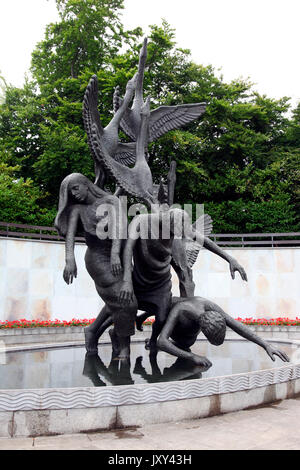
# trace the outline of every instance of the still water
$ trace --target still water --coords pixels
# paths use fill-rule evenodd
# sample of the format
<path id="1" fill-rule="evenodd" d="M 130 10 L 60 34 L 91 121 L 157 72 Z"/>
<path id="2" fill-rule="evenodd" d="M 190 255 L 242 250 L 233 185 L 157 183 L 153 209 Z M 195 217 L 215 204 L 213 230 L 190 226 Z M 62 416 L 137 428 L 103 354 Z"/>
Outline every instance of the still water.
<path id="1" fill-rule="evenodd" d="M 121 365 L 119 361 L 111 360 L 111 344 L 98 346 L 99 356 L 88 357 L 84 347 L 60 348 L 34 351 L 14 352 L 8 352 L 0 365 L 0 389 L 23 389 L 107 386 L 162 382 L 221 376 L 248 372 L 286 365 L 277 357 L 274 363 L 263 349 L 252 343 L 245 341 L 227 341 L 221 346 L 213 346 L 205 340 L 198 340 L 192 348 L 193 353 L 208 357 L 213 364 L 211 368 L 205 370 L 163 352 L 159 352 L 156 358 L 150 358 L 143 343 L 131 343 L 131 363 Z M 299 350 L 294 345 L 272 343 L 273 347 L 283 350 L 290 356 L 292 362 L 298 362 Z"/>

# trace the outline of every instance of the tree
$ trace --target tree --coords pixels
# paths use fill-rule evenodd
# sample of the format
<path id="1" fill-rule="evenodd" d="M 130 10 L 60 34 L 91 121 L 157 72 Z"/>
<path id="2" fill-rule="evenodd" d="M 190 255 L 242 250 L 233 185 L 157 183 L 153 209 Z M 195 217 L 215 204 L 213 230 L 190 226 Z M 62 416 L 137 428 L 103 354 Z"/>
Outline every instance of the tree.
<path id="1" fill-rule="evenodd" d="M 67 78 L 76 78 L 88 68 L 91 73 L 95 73 L 100 69 L 107 66 L 122 46 L 124 41 L 130 43 L 131 38 L 135 38 L 136 32 L 125 32 L 119 18 L 120 12 L 124 7 L 123 0 L 56 0 L 61 22 L 48 25 L 45 34 L 45 39 L 39 43 L 33 52 L 31 70 L 41 89 L 53 86 L 57 80 Z"/>
<path id="2" fill-rule="evenodd" d="M 30 178 L 25 179 L 23 178 L 15 179 L 15 173 L 19 171 L 17 167 L 10 167 L 6 164 L 0 163 L 0 220 L 7 222 L 15 222 L 27 224 L 34 224 L 52 226 L 55 215 L 55 209 L 42 208 L 41 203 L 44 196 L 39 189 Z"/>
<path id="3" fill-rule="evenodd" d="M 295 109 L 291 118 L 287 118 L 288 98 L 275 100 L 253 92 L 251 82 L 247 80 L 236 80 L 226 84 L 211 65 L 206 67 L 192 62 L 189 50 L 177 48 L 174 29 L 164 20 L 161 25 L 153 25 L 149 34 L 147 69 L 145 75 L 145 96 L 150 94 L 152 107 L 184 103 L 207 102 L 207 109 L 201 120 L 181 129 L 170 132 L 149 146 L 151 168 L 156 183 L 162 175 L 167 175 L 170 159 L 177 160 L 176 203 L 205 203 L 207 210 L 214 219 L 214 230 L 226 232 L 299 230 L 299 221 L 296 217 L 299 201 L 298 181 L 299 177 L 300 136 L 299 126 L 300 107 Z M 112 115 L 112 99 L 115 86 L 120 85 L 122 94 L 128 81 L 136 71 L 142 34 L 141 28 L 125 32 L 118 16 L 123 6 L 123 0 L 56 0 L 60 15 L 60 22 L 47 26 L 44 40 L 37 45 L 32 56 L 33 81 L 27 81 L 22 89 L 6 86 L 4 103 L 0 104 L 0 161 L 13 168 L 15 178 L 31 178 L 33 183 L 45 196 L 38 204 L 47 209 L 56 207 L 60 182 L 69 172 L 81 172 L 93 180 L 94 174 L 93 163 L 88 147 L 81 114 L 83 96 L 90 77 L 96 72 L 99 83 L 99 108 L 103 125 L 107 124 Z M 120 132 L 121 139 L 127 138 Z"/>
<path id="4" fill-rule="evenodd" d="M 82 119 L 82 102 L 85 89 L 92 74 L 98 72 L 100 82 L 105 84 L 104 93 L 100 98 L 100 103 L 108 121 L 112 106 L 112 94 L 117 82 L 113 78 L 112 61 L 117 54 L 117 50 L 125 44 L 134 45 L 141 32 L 138 28 L 136 31 L 124 31 L 119 19 L 119 13 L 123 6 L 123 0 L 56 0 L 60 16 L 60 23 L 47 25 L 44 40 L 38 44 L 32 54 L 32 69 L 33 81 L 27 81 L 23 89 L 7 86 L 5 103 L 0 109 L 0 151 L 5 162 L 10 165 L 18 165 L 18 176 L 30 177 L 48 196 L 43 203 L 56 204 L 58 195 L 58 188 L 63 177 L 72 172 L 78 171 L 93 179 L 93 164 L 88 147 Z M 127 69 L 121 80 L 125 86 L 130 73 Z M 111 94 L 107 96 L 108 88 Z"/>
<path id="5" fill-rule="evenodd" d="M 17 88 L 10 85 L 6 84 L 4 92 L 5 100 L 0 106 L 0 161 L 6 163 L 11 166 L 16 166 L 16 176 L 23 176 L 25 179 L 33 176 L 33 166 L 40 154 L 41 149 L 40 134 L 40 124 L 43 119 L 43 108 L 39 97 L 36 92 L 36 88 L 32 82 L 26 82 L 23 88 Z"/>

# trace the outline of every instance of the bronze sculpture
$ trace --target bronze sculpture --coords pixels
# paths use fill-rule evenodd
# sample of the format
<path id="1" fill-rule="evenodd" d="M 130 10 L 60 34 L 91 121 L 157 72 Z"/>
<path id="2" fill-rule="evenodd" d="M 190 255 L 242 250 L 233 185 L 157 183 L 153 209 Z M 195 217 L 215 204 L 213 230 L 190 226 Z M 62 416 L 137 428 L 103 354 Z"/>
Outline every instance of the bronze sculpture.
<path id="1" fill-rule="evenodd" d="M 113 239 L 100 240 L 97 235 L 97 209 L 102 205 L 110 205 L 119 210 L 119 201 L 116 196 L 110 195 L 92 183 L 83 175 L 75 173 L 68 176 L 61 183 L 58 214 L 55 220 L 55 225 L 60 235 L 65 238 L 66 248 L 66 264 L 63 275 L 66 284 L 73 283 L 73 278 L 77 276 L 77 270 L 74 252 L 74 240 L 80 224 L 82 225 L 87 247 L 85 258 L 86 268 L 95 283 L 96 290 L 105 303 L 104 307 L 93 324 L 85 329 L 86 345 L 88 353 L 97 353 L 97 347 L 99 338 L 106 327 L 105 321 L 109 318 L 113 319 L 116 333 L 120 347 L 119 354 L 121 358 L 129 358 L 129 337 L 134 334 L 134 323 L 136 308 L 133 303 L 124 310 L 117 301 L 118 293 L 122 283 L 121 256 L 121 240 L 117 237 Z M 108 222 L 113 223 L 113 218 Z"/>
<path id="2" fill-rule="evenodd" d="M 278 356 L 283 362 L 288 362 L 289 358 L 285 353 L 277 349 L 273 349 L 268 343 L 256 335 L 248 328 L 240 322 L 235 320 L 227 314 L 216 304 L 206 299 L 199 297 L 194 297 L 190 298 L 173 298 L 173 304 L 167 319 L 158 340 L 158 348 L 180 358 L 186 359 L 191 361 L 195 364 L 205 367 L 210 367 L 211 363 L 208 358 L 194 354 L 190 351 L 190 347 L 195 343 L 200 332 L 202 331 L 211 344 L 218 346 L 223 343 L 225 336 L 227 326 L 240 335 L 248 340 L 257 344 L 263 348 L 273 361 L 275 360 L 274 356 Z"/>
<path id="3" fill-rule="evenodd" d="M 180 209 L 172 209 L 162 210 L 150 214 L 137 216 L 131 223 L 123 254 L 123 263 L 124 275 L 119 299 L 121 304 L 128 305 L 137 298 L 138 309 L 147 311 L 146 315 L 154 315 L 155 319 L 151 339 L 146 346 L 151 350 L 156 350 L 156 340 L 165 322 L 171 306 L 171 268 L 172 254 L 174 257 L 173 242 L 175 237 L 182 237 L 200 241 L 204 247 L 225 259 L 229 264 L 232 275 L 238 270 L 243 280 L 247 279 L 244 269 L 232 258 L 207 237 L 196 231 L 190 223 L 188 214 Z M 162 236 L 163 224 L 170 227 L 170 235 L 165 240 Z M 177 258 L 181 257 L 178 252 L 186 249 L 183 244 L 177 244 Z M 134 262 L 133 272 L 131 272 L 131 262 L 133 256 Z M 150 235 L 158 235 L 153 239 Z M 186 253 L 182 253 L 183 259 Z"/>
<path id="4" fill-rule="evenodd" d="M 130 357 L 130 338 L 134 333 L 134 321 L 140 330 L 145 316 L 154 315 L 156 319 L 154 324 L 151 338 L 146 345 L 152 354 L 157 352 L 157 347 L 182 359 L 190 359 L 205 368 L 211 365 L 209 359 L 193 355 L 189 350 L 201 330 L 215 345 L 224 341 L 226 324 L 244 337 L 264 347 L 271 358 L 276 355 L 284 361 L 288 360 L 287 356 L 279 350 L 274 350 L 245 327 L 237 323 L 218 306 L 199 297 L 194 297 L 194 285 L 192 275 L 192 267 L 202 246 L 228 262 L 232 278 L 239 272 L 243 280 L 247 282 L 247 275 L 241 265 L 208 238 L 213 223 L 207 214 L 203 216 L 203 230 L 199 232 L 184 210 L 172 208 L 176 178 L 176 162 L 171 162 L 167 187 L 161 181 L 158 186 L 154 186 L 147 156 L 148 144 L 172 129 L 178 128 L 200 117 L 205 112 L 205 103 L 197 103 L 174 106 L 163 106 L 151 111 L 149 96 L 144 102 L 143 83 L 147 52 L 147 40 L 145 39 L 140 55 L 137 74 L 128 82 L 123 101 L 119 95 L 118 87 L 114 94 L 114 116 L 106 128 L 102 127 L 97 106 L 98 94 L 97 76 L 92 77 L 85 93 L 83 103 L 83 119 L 90 149 L 95 165 L 96 180 L 94 184 L 81 174 L 68 175 L 61 184 L 58 214 L 55 221 L 56 228 L 66 241 L 66 265 L 63 276 L 67 283 L 72 282 L 77 273 L 74 251 L 75 234 L 82 226 L 88 248 L 85 256 L 86 268 L 94 281 L 96 289 L 105 304 L 94 323 L 85 329 L 86 348 L 89 355 L 97 355 L 98 340 L 108 326 L 114 325 L 110 332 L 113 349 L 113 359 L 127 361 Z M 125 237 L 121 236 L 120 217 L 116 217 L 108 211 L 99 213 L 98 208 L 110 206 L 117 215 L 122 212 L 118 197 L 121 191 L 146 203 L 151 213 L 137 216 L 131 223 Z M 171 265 L 175 269 L 180 283 L 181 299 L 172 299 L 171 284 Z M 116 236 L 102 240 L 98 235 L 97 227 L 100 222 L 102 227 L 110 226 Z M 118 188 L 114 196 L 103 190 L 107 176 L 112 177 Z M 119 141 L 119 127 L 134 141 L 125 144 Z M 142 315 L 136 316 L 138 308 L 147 311 Z M 165 236 L 164 227 L 168 227 L 169 233 Z"/>

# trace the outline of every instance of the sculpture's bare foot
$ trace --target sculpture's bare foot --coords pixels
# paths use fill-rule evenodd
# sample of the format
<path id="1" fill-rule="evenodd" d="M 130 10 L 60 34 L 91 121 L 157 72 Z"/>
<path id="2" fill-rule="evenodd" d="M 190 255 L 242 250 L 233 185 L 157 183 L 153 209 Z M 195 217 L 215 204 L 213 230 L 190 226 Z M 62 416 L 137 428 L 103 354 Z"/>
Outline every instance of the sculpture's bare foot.
<path id="1" fill-rule="evenodd" d="M 148 338 L 148 339 L 145 340 L 145 349 L 150 351 L 150 353 L 156 353 L 158 350 L 157 346 L 157 342 L 152 340 Z"/>
<path id="2" fill-rule="evenodd" d="M 89 331 L 86 327 L 84 330 L 85 340 L 85 347 L 88 355 L 93 355 L 98 354 L 98 339 L 93 332 Z"/>

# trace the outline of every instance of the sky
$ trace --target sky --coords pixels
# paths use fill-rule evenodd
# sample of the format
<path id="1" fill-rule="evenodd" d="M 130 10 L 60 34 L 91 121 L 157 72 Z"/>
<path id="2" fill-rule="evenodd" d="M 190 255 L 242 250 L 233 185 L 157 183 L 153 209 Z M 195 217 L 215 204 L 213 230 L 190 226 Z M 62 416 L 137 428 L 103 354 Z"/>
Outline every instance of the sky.
<path id="1" fill-rule="evenodd" d="M 291 102 L 294 107 L 300 100 L 300 63 L 299 59 L 300 33 L 299 23 L 300 13 L 300 0 L 144 0 L 124 0 L 125 9 L 122 14 L 122 20 L 126 28 L 142 27 L 146 35 L 149 31 L 149 24 L 159 24 L 164 17 L 176 31 L 176 40 L 179 47 L 190 49 L 193 61 L 206 65 L 210 64 L 221 72 L 226 82 L 240 77 L 249 78 L 258 92 L 273 98 L 288 96 L 292 98 Z M 10 83 L 16 86 L 22 86 L 25 74 L 29 69 L 32 50 L 37 42 L 43 39 L 45 27 L 48 23 L 58 21 L 55 0 L 0 0 L 0 74 Z"/>

